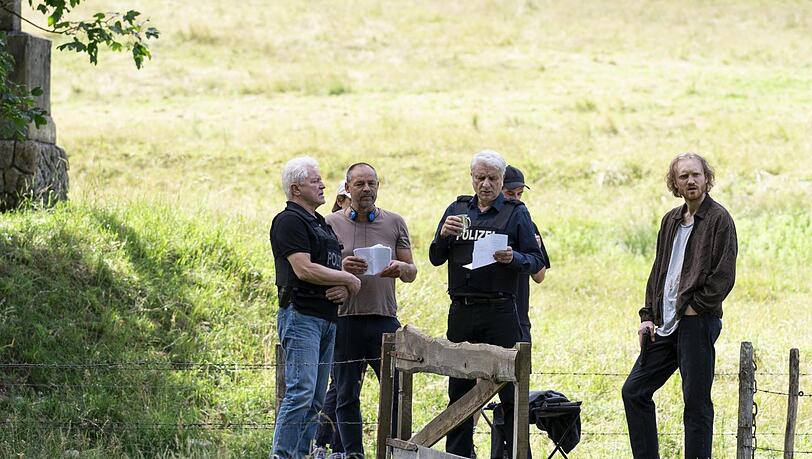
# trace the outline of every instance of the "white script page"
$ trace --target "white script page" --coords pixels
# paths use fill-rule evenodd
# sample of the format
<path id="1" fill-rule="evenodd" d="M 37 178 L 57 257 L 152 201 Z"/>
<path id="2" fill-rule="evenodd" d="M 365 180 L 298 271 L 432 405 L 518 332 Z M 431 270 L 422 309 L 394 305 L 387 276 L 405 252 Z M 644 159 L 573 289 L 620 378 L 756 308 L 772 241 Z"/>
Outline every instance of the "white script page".
<path id="1" fill-rule="evenodd" d="M 507 249 L 508 238 L 506 234 L 498 234 L 494 233 L 486 236 L 481 239 L 475 241 L 472 256 L 472 264 L 462 266 L 472 270 L 495 263 L 494 254 L 498 251 Z"/>
<path id="2" fill-rule="evenodd" d="M 353 254 L 358 257 L 363 258 L 366 262 L 368 267 L 364 275 L 376 275 L 383 271 L 389 264 L 392 259 L 392 253 L 391 248 L 377 243 L 375 246 L 363 248 L 357 248 L 353 250 Z"/>

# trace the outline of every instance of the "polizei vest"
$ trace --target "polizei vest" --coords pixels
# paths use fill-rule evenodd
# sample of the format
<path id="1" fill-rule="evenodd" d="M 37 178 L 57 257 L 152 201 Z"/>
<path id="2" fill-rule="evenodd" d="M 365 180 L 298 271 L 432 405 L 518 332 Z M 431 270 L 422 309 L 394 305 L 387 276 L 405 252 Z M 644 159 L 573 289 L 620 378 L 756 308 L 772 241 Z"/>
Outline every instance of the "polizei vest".
<path id="1" fill-rule="evenodd" d="M 310 261 L 314 263 L 332 269 L 341 270 L 341 245 L 335 233 L 328 224 L 320 224 L 318 220 L 310 218 L 297 209 L 287 209 L 278 215 L 285 213 L 294 214 L 300 219 L 307 231 L 311 246 Z M 280 269 L 280 265 L 276 265 L 276 283 L 279 288 L 280 307 L 286 307 L 291 301 L 295 304 L 306 303 L 311 306 L 323 302 L 332 308 L 336 305 L 326 298 L 326 291 L 330 286 L 317 285 L 299 279 L 288 262 L 285 269 Z"/>
<path id="2" fill-rule="evenodd" d="M 495 216 L 488 218 L 471 218 L 471 223 L 468 229 L 451 240 L 448 270 L 448 279 L 449 293 L 450 297 L 463 296 L 485 297 L 514 296 L 518 280 L 518 273 L 501 263 L 497 263 L 471 270 L 462 266 L 471 263 L 474 242 L 492 233 L 507 234 L 507 225 L 516 208 L 525 204 L 512 200 L 505 200 L 502 208 Z M 472 196 L 459 196 L 454 205 L 452 215 L 467 214 Z"/>

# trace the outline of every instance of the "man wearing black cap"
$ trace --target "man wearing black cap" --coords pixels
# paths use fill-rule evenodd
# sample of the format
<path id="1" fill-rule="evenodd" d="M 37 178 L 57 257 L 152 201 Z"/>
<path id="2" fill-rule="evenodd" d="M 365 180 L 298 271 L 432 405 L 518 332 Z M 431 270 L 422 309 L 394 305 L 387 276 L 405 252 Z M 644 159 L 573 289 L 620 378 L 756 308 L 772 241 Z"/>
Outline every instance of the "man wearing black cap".
<path id="1" fill-rule="evenodd" d="M 525 273 L 519 274 L 519 279 L 516 292 L 516 303 L 518 319 L 521 333 L 520 342 L 531 342 L 531 335 L 530 331 L 531 325 L 529 318 L 529 279 L 531 278 L 537 283 L 541 283 L 545 277 L 546 269 L 550 268 L 549 258 L 538 228 L 535 222 L 531 222 L 533 227 L 534 233 L 542 254 L 542 260 L 543 266 L 539 271 L 531 274 Z M 502 192 L 505 198 L 521 202 L 524 189 L 529 189 L 525 182 L 523 173 L 516 167 L 509 165 L 506 168 Z"/>
<path id="2" fill-rule="evenodd" d="M 448 262 L 448 290 L 451 301 L 448 319 L 447 337 L 449 341 L 490 344 L 510 348 L 519 340 L 520 332 L 516 315 L 515 296 L 520 273 L 537 273 L 542 267 L 542 254 L 533 233 L 530 216 L 522 203 L 505 199 L 501 192 L 506 165 L 502 156 L 493 151 L 486 150 L 476 154 L 471 163 L 471 174 L 474 196 L 459 196 L 446 210 L 438 225 L 429 253 L 430 262 L 436 267 Z M 494 263 L 474 269 L 465 268 L 471 262 L 475 241 L 492 234 L 507 235 L 507 247 L 493 254 Z M 473 418 L 469 418 L 447 434 L 446 451 L 464 457 L 473 457 Z M 505 428 L 509 452 L 513 450 L 513 430 L 514 388 L 512 383 L 498 391 L 505 417 Z M 449 380 L 449 404 L 453 404 L 474 387 L 476 380 L 453 378 Z"/>

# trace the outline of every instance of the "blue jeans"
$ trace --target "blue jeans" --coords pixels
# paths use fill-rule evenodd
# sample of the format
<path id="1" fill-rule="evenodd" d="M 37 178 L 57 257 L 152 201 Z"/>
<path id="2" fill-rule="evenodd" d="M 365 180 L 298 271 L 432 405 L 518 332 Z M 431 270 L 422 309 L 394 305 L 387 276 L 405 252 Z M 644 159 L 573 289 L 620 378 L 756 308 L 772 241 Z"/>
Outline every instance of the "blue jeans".
<path id="1" fill-rule="evenodd" d="M 330 373 L 330 383 L 326 394 L 325 403 L 319 419 L 319 425 L 315 439 L 315 446 L 324 447 L 330 446 L 331 452 L 344 452 L 344 449 L 336 422 L 336 407 L 337 395 L 336 380 L 334 366 L 331 366 Z M 337 358 L 338 353 L 334 351 L 334 359 Z"/>
<path id="2" fill-rule="evenodd" d="M 333 353 L 336 327 L 334 322 L 302 314 L 295 310 L 293 306 L 279 310 L 277 320 L 279 338 L 285 353 L 285 373 L 286 391 L 277 416 L 273 442 L 273 455 L 282 459 L 303 457 L 308 455 L 310 446 L 318 427 L 318 414 L 323 407 Z"/>

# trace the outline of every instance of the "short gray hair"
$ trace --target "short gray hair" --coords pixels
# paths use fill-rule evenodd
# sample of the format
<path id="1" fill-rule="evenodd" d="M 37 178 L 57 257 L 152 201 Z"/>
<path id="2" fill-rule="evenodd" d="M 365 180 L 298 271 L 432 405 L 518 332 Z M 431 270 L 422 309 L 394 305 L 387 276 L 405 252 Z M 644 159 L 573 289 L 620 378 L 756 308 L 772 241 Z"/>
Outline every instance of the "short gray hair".
<path id="1" fill-rule="evenodd" d="M 507 165 L 505 160 L 498 152 L 491 150 L 482 150 L 475 154 L 471 162 L 471 172 L 477 164 L 481 163 L 487 166 L 498 168 L 502 176 L 504 177 Z"/>
<path id="2" fill-rule="evenodd" d="M 317 161 L 313 158 L 308 156 L 304 156 L 294 158 L 287 162 L 283 168 L 281 174 L 282 187 L 287 199 L 290 200 L 292 199 L 291 185 L 304 182 L 308 177 L 308 168 L 312 167 L 318 170 L 319 166 Z"/>

